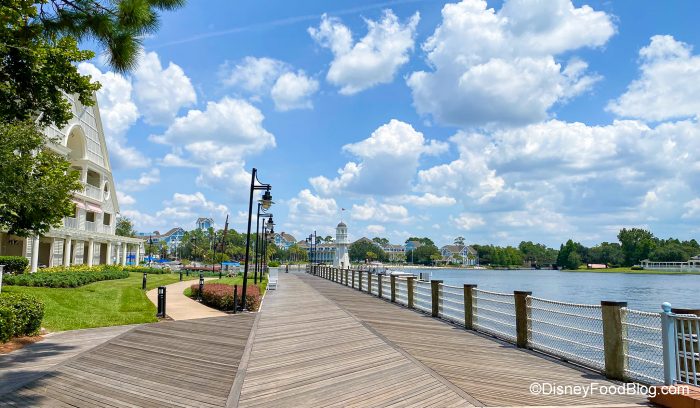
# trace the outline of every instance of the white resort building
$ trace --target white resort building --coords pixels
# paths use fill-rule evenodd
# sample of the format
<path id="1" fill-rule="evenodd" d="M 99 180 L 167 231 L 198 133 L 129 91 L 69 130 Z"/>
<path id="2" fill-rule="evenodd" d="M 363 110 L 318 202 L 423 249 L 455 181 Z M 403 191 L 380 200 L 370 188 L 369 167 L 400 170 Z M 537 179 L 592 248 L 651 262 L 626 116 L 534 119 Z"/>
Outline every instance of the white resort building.
<path id="1" fill-rule="evenodd" d="M 143 239 L 124 237 L 115 235 L 116 218 L 119 210 L 104 133 L 97 103 L 90 107 L 84 106 L 76 99 L 69 97 L 74 117 L 62 130 L 52 126 L 45 129 L 46 135 L 57 142 L 47 141 L 47 147 L 68 157 L 74 169 L 79 170 L 84 189 L 74 194 L 75 211 L 73 216 L 65 218 L 62 227 L 51 230 L 43 236 L 37 236 L 26 239 L 0 232 L 0 255 L 25 256 L 29 259 L 31 273 L 42 267 L 81 264 L 90 265 L 139 263 L 143 252 Z"/>

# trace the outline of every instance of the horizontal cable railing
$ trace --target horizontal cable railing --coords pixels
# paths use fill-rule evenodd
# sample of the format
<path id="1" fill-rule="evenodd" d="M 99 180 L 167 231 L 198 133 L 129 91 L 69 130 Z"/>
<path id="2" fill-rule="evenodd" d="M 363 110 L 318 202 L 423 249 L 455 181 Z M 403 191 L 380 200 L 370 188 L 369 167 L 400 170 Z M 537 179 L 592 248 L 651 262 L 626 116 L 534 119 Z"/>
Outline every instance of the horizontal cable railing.
<path id="1" fill-rule="evenodd" d="M 432 311 L 431 290 L 431 286 L 429 282 L 421 281 L 416 281 L 414 296 L 414 307 L 419 310 L 427 313 L 431 313 Z"/>
<path id="2" fill-rule="evenodd" d="M 461 324 L 465 324 L 464 291 L 463 287 L 458 287 L 440 284 L 440 289 L 441 300 L 439 304 L 439 316 L 446 320 Z"/>
<path id="3" fill-rule="evenodd" d="M 408 306 L 408 280 L 404 278 L 396 278 L 395 283 L 395 288 L 396 294 L 395 298 L 396 302 L 403 305 Z"/>
<path id="4" fill-rule="evenodd" d="M 474 317 L 474 325 L 476 329 L 496 336 L 512 342 L 516 341 L 516 325 L 514 295 L 510 294 L 474 289 L 473 303 Z"/>
<path id="5" fill-rule="evenodd" d="M 385 275 L 382 280 L 382 298 L 387 299 L 391 299 L 391 287 L 390 276 L 386 275 Z"/>
<path id="6" fill-rule="evenodd" d="M 623 321 L 623 338 L 627 345 L 627 351 L 625 355 L 627 359 L 626 377 L 638 381 L 656 383 L 664 383 L 661 317 L 659 313 L 644 312 L 625 308 L 623 310 L 624 316 Z"/>
<path id="7" fill-rule="evenodd" d="M 372 274 L 371 277 L 371 291 L 370 293 L 376 296 L 379 292 L 378 285 L 378 278 L 376 274 Z"/>
<path id="8" fill-rule="evenodd" d="M 601 306 L 560 302 L 538 298 L 530 296 L 530 319 L 532 330 L 531 344 L 533 348 L 574 362 L 601 370 L 605 368 L 605 359 L 603 345 L 603 323 Z"/>

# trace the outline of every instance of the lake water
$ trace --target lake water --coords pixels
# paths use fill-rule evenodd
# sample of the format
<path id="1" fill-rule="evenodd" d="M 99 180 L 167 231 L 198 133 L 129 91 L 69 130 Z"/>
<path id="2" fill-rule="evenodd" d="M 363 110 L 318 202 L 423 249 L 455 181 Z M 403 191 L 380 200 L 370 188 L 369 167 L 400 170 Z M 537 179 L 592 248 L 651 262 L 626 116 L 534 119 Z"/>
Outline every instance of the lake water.
<path id="1" fill-rule="evenodd" d="M 700 309 L 700 275 L 664 275 L 609 273 L 567 272 L 552 270 L 522 270 L 444 269 L 430 269 L 432 279 L 443 280 L 446 285 L 460 286 L 466 283 L 477 284 L 479 289 L 501 292 L 511 293 L 515 290 L 531 291 L 535 297 L 574 303 L 599 304 L 601 300 L 628 301 L 628 308 L 654 312 L 660 312 L 662 302 L 670 302 L 673 307 Z M 416 273 L 429 270 L 407 268 L 401 270 Z"/>

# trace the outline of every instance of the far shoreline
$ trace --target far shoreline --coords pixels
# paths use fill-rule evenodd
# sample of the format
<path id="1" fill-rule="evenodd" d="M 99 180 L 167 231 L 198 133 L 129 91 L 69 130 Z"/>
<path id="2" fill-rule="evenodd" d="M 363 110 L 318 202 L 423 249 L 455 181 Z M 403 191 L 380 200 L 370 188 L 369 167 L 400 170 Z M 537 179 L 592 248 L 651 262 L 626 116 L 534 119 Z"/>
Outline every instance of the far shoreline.
<path id="1" fill-rule="evenodd" d="M 700 275 L 700 271 L 690 271 L 686 272 L 678 271 L 648 270 L 633 270 L 630 268 L 607 268 L 603 269 L 578 269 L 574 270 L 568 269 L 559 269 L 558 272 L 573 273 L 579 272 L 582 273 L 609 273 L 632 274 L 665 275 Z M 469 271 L 473 270 L 482 271 L 516 271 L 555 270 L 557 269 L 544 268 L 540 269 L 523 267 L 521 268 L 498 268 L 478 267 L 480 268 L 455 266 L 447 267 L 440 267 L 420 265 L 382 265 L 387 269 L 407 269 L 442 270 L 460 270 Z"/>

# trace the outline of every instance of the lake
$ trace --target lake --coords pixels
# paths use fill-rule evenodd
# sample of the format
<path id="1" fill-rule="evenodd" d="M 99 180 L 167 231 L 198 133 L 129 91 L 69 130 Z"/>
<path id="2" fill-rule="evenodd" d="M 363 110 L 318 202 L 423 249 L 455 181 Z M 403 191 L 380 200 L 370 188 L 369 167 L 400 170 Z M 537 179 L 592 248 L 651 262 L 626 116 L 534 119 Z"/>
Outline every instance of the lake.
<path id="1" fill-rule="evenodd" d="M 629 308 L 660 313 L 662 302 L 670 302 L 673 307 L 700 309 L 700 275 L 667 275 L 577 272 L 564 272 L 553 270 L 518 270 L 452 269 L 413 269 L 409 267 L 400 270 L 415 273 L 430 271 L 432 279 L 443 280 L 446 285 L 460 286 L 466 283 L 477 284 L 480 289 L 501 292 L 511 293 L 515 290 L 531 291 L 535 297 L 574 303 L 600 304 L 600 300 L 627 301 Z"/>

